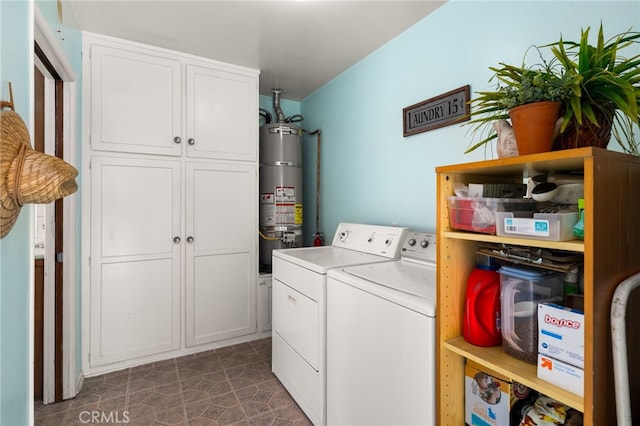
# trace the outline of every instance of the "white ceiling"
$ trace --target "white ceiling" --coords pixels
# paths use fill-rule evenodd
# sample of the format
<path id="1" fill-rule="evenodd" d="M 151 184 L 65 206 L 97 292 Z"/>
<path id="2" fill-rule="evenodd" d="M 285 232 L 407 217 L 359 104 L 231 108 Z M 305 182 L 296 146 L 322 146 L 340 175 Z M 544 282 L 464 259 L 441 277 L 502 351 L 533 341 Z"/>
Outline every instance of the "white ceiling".
<path id="1" fill-rule="evenodd" d="M 334 1 L 310 0 L 284 1 L 150 0 L 135 1 L 67 0 L 63 4 L 63 23 L 83 30 L 153 45 L 261 70 L 260 81 L 260 94 L 271 95 L 271 88 L 285 89 L 282 98 L 299 101 L 442 5 L 445 1 L 425 0 L 397 1 Z"/>

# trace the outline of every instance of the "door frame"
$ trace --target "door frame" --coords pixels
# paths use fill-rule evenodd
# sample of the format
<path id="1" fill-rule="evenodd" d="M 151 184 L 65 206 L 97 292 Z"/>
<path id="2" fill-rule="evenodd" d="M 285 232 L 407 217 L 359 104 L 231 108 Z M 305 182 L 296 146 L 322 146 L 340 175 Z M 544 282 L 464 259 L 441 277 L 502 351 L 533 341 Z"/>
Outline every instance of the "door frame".
<path id="1" fill-rule="evenodd" d="M 79 318 L 76 311 L 78 266 L 77 257 L 77 195 L 63 198 L 64 217 L 63 221 L 64 247 L 63 297 L 62 316 L 63 320 L 62 329 L 63 341 L 62 358 L 62 399 L 74 398 L 80 389 L 83 378 L 81 369 L 77 369 L 77 340 L 80 336 L 77 325 Z M 34 7 L 34 39 L 63 82 L 63 156 L 65 161 L 77 167 L 77 78 L 71 65 L 39 8 Z M 50 363 L 44 366 L 44 383 L 43 404 L 53 402 L 54 395 L 48 391 L 47 378 L 54 375 L 47 370 L 54 370 L 54 365 Z M 44 352 L 54 353 L 55 333 L 51 333 L 51 327 L 44 327 Z M 50 295 L 45 294 L 45 306 L 54 306 L 55 302 Z M 45 322 L 51 319 L 49 313 L 49 318 L 45 318 Z"/>

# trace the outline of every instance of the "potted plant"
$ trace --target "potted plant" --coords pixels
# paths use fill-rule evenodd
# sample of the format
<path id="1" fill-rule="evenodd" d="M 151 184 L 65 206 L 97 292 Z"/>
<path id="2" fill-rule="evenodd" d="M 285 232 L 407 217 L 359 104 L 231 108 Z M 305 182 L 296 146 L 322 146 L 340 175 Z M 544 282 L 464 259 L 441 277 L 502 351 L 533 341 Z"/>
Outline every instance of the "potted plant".
<path id="1" fill-rule="evenodd" d="M 595 45 L 589 44 L 589 27 L 581 31 L 580 42 L 564 41 L 562 36 L 558 42 L 545 46 L 550 48 L 555 60 L 560 64 L 573 85 L 564 101 L 562 110 L 563 118 L 560 128 L 560 133 L 554 144 L 553 149 L 564 149 L 585 146 L 597 146 L 606 148 L 612 134 L 625 152 L 640 155 L 639 148 L 633 132 L 634 126 L 639 124 L 640 99 L 640 53 L 633 54 L 633 50 L 640 42 L 640 33 L 628 30 L 605 41 L 601 24 Z M 631 56 L 624 56 L 625 52 Z"/>
<path id="2" fill-rule="evenodd" d="M 472 107 L 471 120 L 465 125 L 473 125 L 473 134 L 480 133 L 481 140 L 467 149 L 466 154 L 497 138 L 498 134 L 495 123 L 511 118 L 519 155 L 551 150 L 552 144 L 560 109 L 570 90 L 575 87 L 574 76 L 566 74 L 555 68 L 553 63 L 547 63 L 542 59 L 542 63 L 530 67 L 523 64 L 518 66 L 501 63 L 499 67 L 489 67 L 493 74 L 489 81 L 498 80 L 498 86 L 495 91 L 476 92 L 478 96 L 470 101 Z M 531 112 L 522 112 L 526 109 L 546 109 L 546 115 L 539 119 L 531 117 Z M 530 141 L 523 131 L 528 129 L 543 132 L 532 136 Z M 543 142 L 541 147 L 535 146 L 532 142 Z M 521 118 L 524 113 L 526 117 Z"/>

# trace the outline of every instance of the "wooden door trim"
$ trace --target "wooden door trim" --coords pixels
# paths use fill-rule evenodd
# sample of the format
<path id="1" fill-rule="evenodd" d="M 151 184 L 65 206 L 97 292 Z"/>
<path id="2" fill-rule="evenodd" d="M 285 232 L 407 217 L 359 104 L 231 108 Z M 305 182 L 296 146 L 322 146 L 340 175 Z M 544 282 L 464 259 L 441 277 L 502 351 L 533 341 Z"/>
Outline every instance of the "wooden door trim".
<path id="1" fill-rule="evenodd" d="M 76 310 L 78 271 L 79 266 L 76 256 L 77 250 L 78 228 L 76 214 L 77 206 L 76 195 L 63 198 L 62 204 L 64 208 L 64 224 L 65 267 L 62 276 L 62 281 L 64 288 L 61 319 L 62 323 L 63 347 L 59 358 L 62 377 L 61 383 L 63 399 L 68 399 L 76 396 L 82 384 L 83 375 L 77 359 L 77 349 L 81 337 L 77 325 L 80 320 L 79 314 Z M 63 154 L 65 161 L 79 168 L 76 161 L 78 148 L 77 127 L 77 78 L 75 72 L 62 48 L 58 39 L 39 9 L 34 7 L 34 43 L 47 59 L 51 68 L 55 71 L 59 78 L 61 87 L 58 91 L 62 100 L 61 117 L 62 138 L 64 147 Z"/>

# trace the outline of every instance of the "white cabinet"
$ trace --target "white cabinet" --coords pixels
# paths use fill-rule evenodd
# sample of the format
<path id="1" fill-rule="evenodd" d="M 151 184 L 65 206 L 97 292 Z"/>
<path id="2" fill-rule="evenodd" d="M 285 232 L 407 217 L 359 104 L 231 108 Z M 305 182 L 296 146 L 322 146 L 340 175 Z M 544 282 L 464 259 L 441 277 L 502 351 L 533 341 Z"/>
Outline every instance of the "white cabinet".
<path id="1" fill-rule="evenodd" d="M 256 79 L 239 74 L 218 69 L 187 64 L 186 73 L 187 155 L 191 157 L 255 161 L 257 153 L 257 140 L 255 137 L 257 107 L 257 93 Z"/>
<path id="2" fill-rule="evenodd" d="M 255 288 L 256 269 L 248 266 L 257 264 L 255 246 L 256 228 L 250 225 L 258 218 L 255 203 L 257 168 L 253 165 L 239 165 L 227 163 L 189 162 L 187 166 L 186 183 L 186 233 L 187 237 L 186 294 L 186 345 L 191 346 L 256 332 Z"/>
<path id="3" fill-rule="evenodd" d="M 217 62 L 207 63 L 199 59 L 175 57 L 163 51 L 146 49 L 137 45 L 114 46 L 113 43 L 96 42 L 90 46 L 88 54 L 90 58 L 91 122 L 90 142 L 93 150 L 180 156 L 184 151 L 188 157 L 257 161 L 257 75 L 255 71 L 236 67 L 231 68 Z M 180 125 L 184 112 L 186 126 Z"/>
<path id="4" fill-rule="evenodd" d="M 93 214 L 91 218 L 91 287 L 91 363 L 102 364 L 178 349 L 180 345 L 180 245 L 173 242 L 174 238 L 180 235 L 181 222 L 180 193 L 180 161 L 150 160 L 95 156 L 91 165 L 91 206 Z"/>
<path id="5" fill-rule="evenodd" d="M 85 223 L 90 223 L 89 250 L 86 256 L 90 272 L 83 322 L 88 328 L 84 356 L 86 374 L 182 355 L 250 339 L 257 331 L 258 155 L 258 92 L 256 71 L 104 36 L 85 34 L 83 59 L 84 139 L 90 142 L 82 159 L 91 165 L 84 170 L 90 181 L 83 189 Z"/>
<path id="6" fill-rule="evenodd" d="M 139 51 L 96 44 L 92 45 L 88 53 L 90 57 L 90 72 L 89 77 L 91 94 L 90 125 L 91 130 L 90 139 L 92 149 L 97 150 L 170 155 L 180 155 L 182 150 L 180 142 L 182 134 L 181 121 L 181 61 L 156 53 L 143 53 Z"/>

